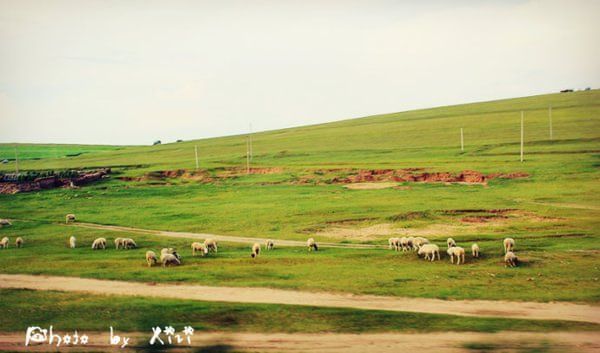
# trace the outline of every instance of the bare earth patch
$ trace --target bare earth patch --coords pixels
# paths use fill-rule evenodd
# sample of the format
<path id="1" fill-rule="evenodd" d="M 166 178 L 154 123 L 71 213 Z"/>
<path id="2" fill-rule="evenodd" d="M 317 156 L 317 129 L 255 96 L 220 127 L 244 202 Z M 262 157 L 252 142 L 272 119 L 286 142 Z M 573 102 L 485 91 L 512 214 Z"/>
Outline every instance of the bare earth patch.
<path id="1" fill-rule="evenodd" d="M 521 221 L 532 223 L 547 222 L 551 223 L 561 221 L 562 218 L 546 217 L 527 211 L 515 209 L 500 209 L 498 210 L 447 210 L 434 213 L 435 219 L 442 214 L 442 218 L 431 220 L 425 225 L 421 227 L 400 227 L 393 223 L 380 223 L 372 225 L 362 226 L 358 224 L 338 223 L 332 222 L 326 227 L 316 232 L 316 236 L 324 236 L 339 239 L 348 239 L 365 241 L 374 240 L 382 236 L 401 236 L 444 237 L 477 232 L 486 229 L 504 226 L 512 222 Z M 417 220 L 426 216 L 415 213 L 413 217 L 409 214 L 401 215 L 406 220 Z"/>
<path id="2" fill-rule="evenodd" d="M 592 305 L 557 302 L 548 303 L 481 300 L 452 300 L 345 294 L 301 291 L 254 287 L 221 287 L 185 284 L 152 284 L 137 282 L 92 279 L 71 277 L 0 274 L 0 288 L 71 291 L 98 294 L 163 298 L 244 303 L 277 304 L 361 309 L 366 310 L 378 310 L 400 312 L 414 312 L 475 317 L 494 317 L 517 318 L 536 320 L 556 320 L 600 323 L 600 307 Z"/>
<path id="3" fill-rule="evenodd" d="M 200 352 L 293 352 L 352 353 L 375 352 L 381 353 L 414 352 L 456 353 L 469 352 L 482 352 L 475 347 L 486 347 L 485 351 L 513 352 L 536 351 L 535 347 L 546 347 L 549 343 L 554 351 L 569 352 L 597 352 L 600 348 L 600 339 L 596 332 L 562 332 L 542 333 L 505 331 L 496 333 L 453 332 L 413 333 L 371 333 L 355 334 L 321 333 L 316 334 L 304 333 L 212 332 L 197 331 L 192 338 L 192 347 L 173 345 L 169 351 Z M 43 351 L 54 352 L 57 348 L 47 345 L 41 345 L 24 347 L 24 333 L 2 332 L 0 336 L 0 351 Z M 84 331 L 90 338 L 89 345 L 76 347 L 62 346 L 59 351 L 71 352 L 104 351 L 116 351 L 109 344 L 110 338 L 107 332 Z M 147 344 L 150 335 L 146 332 L 129 332 L 125 335 L 131 338 L 129 347 L 117 348 L 119 352 L 150 351 Z"/>

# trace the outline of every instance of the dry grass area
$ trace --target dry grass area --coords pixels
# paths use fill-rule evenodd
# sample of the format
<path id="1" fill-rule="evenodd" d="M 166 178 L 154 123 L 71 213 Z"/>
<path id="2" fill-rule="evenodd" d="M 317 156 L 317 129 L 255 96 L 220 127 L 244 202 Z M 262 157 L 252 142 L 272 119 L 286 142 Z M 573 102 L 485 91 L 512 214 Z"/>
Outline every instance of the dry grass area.
<path id="1" fill-rule="evenodd" d="M 431 221 L 421 223 L 418 215 L 409 217 L 414 224 L 404 224 L 400 222 L 387 222 L 372 224 L 373 220 L 362 222 L 333 222 L 320 229 L 316 234 L 318 236 L 359 241 L 365 241 L 376 240 L 383 236 L 406 236 L 439 237 L 449 237 L 464 234 L 471 234 L 488 231 L 492 231 L 518 223 L 526 223 L 533 224 L 542 222 L 551 224 L 561 222 L 562 218 L 541 216 L 529 211 L 514 209 L 504 210 L 473 210 L 479 212 L 465 211 L 443 211 L 441 216 L 437 217 Z"/>
<path id="2" fill-rule="evenodd" d="M 358 183 L 345 185 L 344 187 L 348 189 L 355 190 L 374 190 L 390 188 L 394 187 L 398 185 L 398 183 L 394 182 L 381 182 L 377 183 Z"/>

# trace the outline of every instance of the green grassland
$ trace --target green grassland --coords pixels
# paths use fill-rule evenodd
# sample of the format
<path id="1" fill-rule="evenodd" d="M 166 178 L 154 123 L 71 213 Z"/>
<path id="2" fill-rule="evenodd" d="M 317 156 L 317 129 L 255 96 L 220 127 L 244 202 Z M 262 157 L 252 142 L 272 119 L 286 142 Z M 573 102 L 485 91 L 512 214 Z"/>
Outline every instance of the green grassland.
<path id="1" fill-rule="evenodd" d="M 13 166 L 17 157 L 21 163 L 26 162 L 29 160 L 56 159 L 63 159 L 76 157 L 84 154 L 93 152 L 114 151 L 121 148 L 117 146 L 101 145 L 73 145 L 51 144 L 4 144 L 0 143 L 0 160 L 10 160 Z M 4 165 L 4 170 L 14 171 L 14 169 Z"/>
<path id="2" fill-rule="evenodd" d="M 120 331 L 139 331 L 151 333 L 151 328 L 158 325 L 170 325 L 179 329 L 190 324 L 197 331 L 256 332 L 286 332 L 321 333 L 325 332 L 352 333 L 407 331 L 431 332 L 445 330 L 449 327 L 454 331 L 494 332 L 509 329 L 513 331 L 599 331 L 598 325 L 576 322 L 478 318 L 424 314 L 294 306 L 220 303 L 110 296 L 84 295 L 52 291 L 46 292 L 23 290 L 0 290 L 0 310 L 3 314 L 2 329 L 19 331 L 30 325 L 46 327 L 53 325 L 55 330 L 104 331 L 111 326 Z"/>
<path id="3" fill-rule="evenodd" d="M 600 90 L 557 94 L 396 113 L 254 134 L 253 167 L 281 168 L 273 174 L 239 174 L 226 178 L 217 177 L 232 168 L 244 171 L 246 136 L 234 136 L 153 146 L 120 147 L 114 150 L 87 151 L 80 156 L 23 160 L 19 167 L 26 170 L 102 167 L 112 167 L 115 173 L 111 180 L 76 189 L 57 189 L 36 193 L 0 195 L 0 217 L 31 220 L 0 229 L 0 236 L 25 236 L 27 247 L 0 251 L 0 270 L 7 273 L 36 273 L 131 280 L 182 281 L 234 286 L 262 286 L 360 293 L 447 298 L 476 298 L 545 301 L 553 300 L 598 302 L 600 290 L 598 256 L 600 246 L 599 161 L 600 149 Z M 94 237 L 102 235 L 110 239 L 123 234 L 54 225 L 73 211 L 80 221 L 164 230 L 187 231 L 300 240 L 313 236 L 319 241 L 386 244 L 389 236 L 384 230 L 364 237 L 354 235 L 356 230 L 384 224 L 393 229 L 421 232 L 442 246 L 449 235 L 467 249 L 474 240 L 483 248 L 484 257 L 460 267 L 452 266 L 446 261 L 431 264 L 417 259 L 415 254 L 397 254 L 387 250 L 328 249 L 309 255 L 304 248 L 278 249 L 251 262 L 248 246 L 226 243 L 216 257 L 190 259 L 188 251 L 190 240 L 178 240 L 131 234 L 143 248 L 137 250 L 93 252 L 88 247 Z M 404 183 L 404 187 L 378 190 L 348 190 L 341 185 L 329 183 L 327 179 L 362 168 L 417 168 L 433 171 L 457 172 L 468 169 L 489 173 L 525 172 L 529 178 L 492 180 L 486 185 Z M 213 177 L 211 183 L 185 179 L 126 181 L 117 177 L 138 177 L 155 170 L 194 169 L 194 145 L 199 147 L 202 172 Z M 164 269 L 144 267 L 143 254 L 148 247 L 156 250 L 168 244 L 184 250 L 184 267 Z M 503 268 L 501 240 L 508 235 L 517 239 L 517 253 L 525 262 L 517 269 Z M 476 225 L 464 221 L 464 210 L 479 210 L 477 215 L 488 215 L 497 209 L 516 209 L 516 214 Z M 525 112 L 525 162 L 519 162 L 519 127 L 521 109 Z M 67 249 L 66 239 L 75 234 L 87 248 Z M 548 108 L 551 104 L 555 139 L 549 140 Z M 459 128 L 465 128 L 465 152 L 460 151 Z M 298 181 L 307 176 L 321 181 L 303 184 Z M 0 164 L 0 171 L 11 171 L 14 164 Z M 32 146 L 32 155 L 44 146 Z"/>
<path id="4" fill-rule="evenodd" d="M 591 237 L 578 235 L 561 239 L 569 242 L 556 242 L 557 238 L 533 238 L 521 240 L 517 249 L 523 261 L 522 266 L 516 269 L 505 268 L 502 263 L 502 247 L 494 240 L 479 240 L 484 255 L 479 259 L 468 259 L 464 266 L 451 265 L 446 256 L 439 262 L 431 263 L 417 257 L 416 253 L 398 253 L 385 249 L 350 249 L 322 248 L 319 252 L 307 253 L 306 249 L 290 247 L 266 251 L 257 259 L 251 259 L 249 245 L 222 242 L 218 254 L 192 257 L 189 245 L 193 239 L 178 239 L 103 230 L 95 230 L 52 224 L 41 224 L 37 222 L 19 222 L 5 235 L 22 235 L 27 243 L 21 250 L 13 247 L 0 251 L 0 265 L 3 273 L 23 273 L 151 282 L 180 282 L 226 286 L 268 287 L 317 291 L 349 292 L 367 294 L 456 299 L 508 299 L 512 300 L 597 302 L 600 298 L 598 279 L 600 273 L 595 252 L 571 252 L 572 248 L 590 250 L 596 245 Z M 144 255 L 149 248 L 157 252 L 168 246 L 178 248 L 183 257 L 183 266 L 166 268 L 146 266 Z M 112 242 L 115 237 L 133 237 L 141 248 L 130 250 L 115 250 Z M 96 237 L 106 237 L 109 243 L 108 250 L 91 250 L 90 245 Z M 67 249 L 67 241 L 72 234 L 78 239 L 78 249 Z M 446 239 L 437 239 L 437 243 L 442 247 Z"/>

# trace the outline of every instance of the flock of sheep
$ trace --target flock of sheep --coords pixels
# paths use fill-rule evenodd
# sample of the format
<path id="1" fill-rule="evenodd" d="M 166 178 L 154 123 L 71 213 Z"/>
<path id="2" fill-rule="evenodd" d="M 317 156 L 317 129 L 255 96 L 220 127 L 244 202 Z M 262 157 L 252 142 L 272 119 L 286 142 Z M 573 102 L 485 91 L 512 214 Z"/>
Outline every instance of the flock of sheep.
<path id="1" fill-rule="evenodd" d="M 399 238 L 389 238 L 388 242 L 389 248 L 398 251 L 416 251 L 419 256 L 424 256 L 425 260 L 435 261 L 436 255 L 438 260 L 441 260 L 439 245 L 431 244 L 427 238 L 421 237 L 403 237 Z M 452 264 L 456 258 L 456 265 L 465 264 L 465 249 L 456 245 L 456 241 L 452 238 L 447 238 L 447 253 Z M 515 246 L 515 240 L 512 238 L 504 238 L 503 245 L 505 254 L 504 258 L 505 266 L 510 267 L 515 267 L 518 263 L 518 259 L 513 250 Z M 471 244 L 471 253 L 473 258 L 479 258 L 480 254 L 480 246 L 476 243 Z"/>
<path id="2" fill-rule="evenodd" d="M 388 240 L 389 248 L 398 251 L 415 251 L 419 256 L 423 256 L 425 260 L 433 261 L 441 259 L 439 246 L 431 243 L 426 237 L 395 237 Z M 154 251 L 147 251 L 145 257 L 147 265 L 152 266 L 161 263 L 163 267 L 170 265 L 181 265 L 182 261 L 181 256 L 172 248 L 162 248 L 159 258 Z M 217 253 L 218 245 L 215 239 L 206 239 L 203 243 L 197 242 L 191 243 L 192 257 L 198 253 L 203 257 L 211 252 Z M 456 245 L 455 239 L 447 238 L 447 253 L 452 264 L 456 258 L 456 265 L 465 264 L 465 249 Z M 515 242 L 514 238 L 505 238 L 503 242 L 505 267 L 515 267 L 518 263 L 518 258 L 514 252 Z M 136 242 L 130 238 L 116 238 L 114 241 L 115 249 L 132 249 L 137 248 Z M 92 250 L 107 249 L 107 240 L 101 236 L 92 242 Z M 261 251 L 260 243 L 254 243 L 251 248 L 251 258 L 257 258 Z M 317 251 L 319 247 L 314 238 L 308 238 L 307 243 L 308 251 Z M 472 243 L 471 248 L 472 258 L 480 258 L 480 248 L 477 243 Z M 8 248 L 10 238 L 4 237 L 0 242 L 0 249 Z M 72 235 L 69 239 L 69 248 L 76 248 L 77 239 Z M 75 222 L 75 214 L 67 214 L 65 218 L 66 223 Z M 266 250 L 272 250 L 274 246 L 274 240 L 266 240 Z M 23 238 L 17 237 L 15 243 L 18 248 L 23 246 Z M 12 224 L 7 220 L 0 220 L 0 224 L 5 225 Z"/>

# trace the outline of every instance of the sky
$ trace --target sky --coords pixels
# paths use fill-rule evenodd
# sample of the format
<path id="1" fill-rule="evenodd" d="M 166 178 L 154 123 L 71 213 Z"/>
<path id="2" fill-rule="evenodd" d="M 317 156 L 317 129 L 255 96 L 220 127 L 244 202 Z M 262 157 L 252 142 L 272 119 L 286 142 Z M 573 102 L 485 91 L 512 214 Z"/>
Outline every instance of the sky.
<path id="1" fill-rule="evenodd" d="M 561 1 L 391 1 L 381 0 L 165 1 L 60 1 L 0 0 L 0 142 L 119 144 L 150 144 L 157 139 L 166 142 L 238 134 L 252 131 L 262 131 L 384 113 L 471 102 L 555 92 L 565 88 L 600 88 L 600 1 L 565 0 Z"/>

